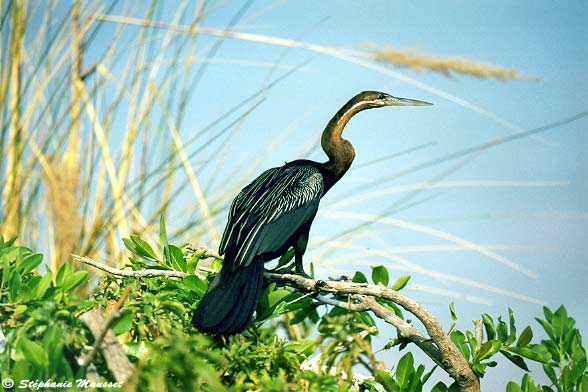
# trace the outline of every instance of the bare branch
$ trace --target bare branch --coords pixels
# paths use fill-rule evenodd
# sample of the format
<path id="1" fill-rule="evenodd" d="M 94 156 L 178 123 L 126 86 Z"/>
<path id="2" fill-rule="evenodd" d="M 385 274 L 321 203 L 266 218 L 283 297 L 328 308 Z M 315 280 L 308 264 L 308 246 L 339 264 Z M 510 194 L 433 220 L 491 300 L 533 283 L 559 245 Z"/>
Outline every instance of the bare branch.
<path id="1" fill-rule="evenodd" d="M 133 366 L 124 352 L 116 336 L 111 330 L 107 330 L 102 341 L 101 348 L 103 352 L 103 357 L 106 362 L 108 368 L 115 378 L 117 382 L 123 383 L 130 377 L 134 370 Z M 92 332 L 94 336 L 99 335 L 105 322 L 104 317 L 93 311 L 89 311 L 79 316 L 79 317 Z"/>
<path id="2" fill-rule="evenodd" d="M 423 324 L 429 335 L 441 353 L 440 365 L 457 381 L 462 391 L 479 391 L 479 382 L 466 360 L 446 334 L 438 320 L 428 311 L 415 301 L 395 291 L 383 286 L 341 281 L 329 281 L 310 279 L 298 275 L 286 274 L 265 273 L 265 277 L 272 281 L 287 283 L 305 291 L 328 292 L 342 294 L 356 294 L 387 299 L 392 301 L 417 317 Z"/>
<path id="3" fill-rule="evenodd" d="M 147 269 L 136 271 L 118 269 L 99 262 L 88 257 L 72 254 L 72 258 L 76 261 L 89 265 L 95 268 L 116 276 L 140 278 L 143 277 L 155 277 L 160 276 L 182 278 L 188 276 L 189 274 L 180 271 L 170 270 Z"/>
<path id="4" fill-rule="evenodd" d="M 97 334 L 92 331 L 94 335 L 95 339 L 94 343 L 90 351 L 84 356 L 79 359 L 78 362 L 81 367 L 87 367 L 94 359 L 98 349 L 102 344 L 112 322 L 121 316 L 119 310 L 128 295 L 130 291 L 130 286 L 127 286 L 121 295 L 115 306 L 109 314 L 107 319 L 102 324 Z M 88 318 L 86 317 L 82 317 L 86 314 L 82 314 L 80 317 L 85 323 Z"/>
<path id="5" fill-rule="evenodd" d="M 85 355 L 78 359 L 78 362 L 81 367 L 89 367 L 91 374 L 92 362 L 99 348 L 103 350 L 103 357 L 109 369 L 119 383 L 124 383 L 130 376 L 134 370 L 133 366 L 124 352 L 117 338 L 109 328 L 113 321 L 120 316 L 120 308 L 128 295 L 130 291 L 130 286 L 127 286 L 121 295 L 115 306 L 111 311 L 106 320 L 99 314 L 92 310 L 82 314 L 78 317 L 90 330 L 94 336 L 95 340 L 91 350 Z"/>
<path id="6" fill-rule="evenodd" d="M 480 349 L 482 345 L 483 335 L 483 320 L 476 320 L 474 321 L 475 327 L 475 336 L 477 343 L 477 347 L 478 351 Z"/>

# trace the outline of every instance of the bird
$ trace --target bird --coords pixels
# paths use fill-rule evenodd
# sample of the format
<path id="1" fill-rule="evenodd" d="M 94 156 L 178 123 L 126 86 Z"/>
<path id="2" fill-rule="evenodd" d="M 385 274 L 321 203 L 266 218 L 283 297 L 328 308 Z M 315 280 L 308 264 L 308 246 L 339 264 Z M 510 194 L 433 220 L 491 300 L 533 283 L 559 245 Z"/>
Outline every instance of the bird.
<path id="1" fill-rule="evenodd" d="M 225 255 L 221 270 L 210 283 L 208 290 L 198 303 L 191 322 L 199 331 L 227 336 L 243 332 L 251 323 L 263 286 L 264 263 L 281 256 L 292 247 L 294 251 L 295 272 L 304 276 L 303 257 L 307 247 L 310 229 L 319 207 L 320 200 L 347 172 L 355 157 L 355 151 L 351 143 L 342 137 L 343 130 L 352 117 L 363 110 L 389 106 L 419 106 L 432 105 L 428 102 L 395 97 L 386 93 L 375 91 L 365 91 L 356 95 L 340 108 L 325 127 L 321 137 L 321 145 L 329 160 L 323 163 L 303 159 L 295 160 L 265 171 L 239 192 L 231 204 L 225 229 L 219 247 L 219 255 Z"/>

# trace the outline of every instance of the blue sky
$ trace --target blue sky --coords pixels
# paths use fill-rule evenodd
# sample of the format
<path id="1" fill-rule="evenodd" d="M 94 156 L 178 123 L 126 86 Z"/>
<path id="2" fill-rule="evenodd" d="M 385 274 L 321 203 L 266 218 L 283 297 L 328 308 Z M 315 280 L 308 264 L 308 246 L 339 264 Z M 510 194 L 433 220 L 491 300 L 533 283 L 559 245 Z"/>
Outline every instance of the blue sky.
<path id="1" fill-rule="evenodd" d="M 215 163 L 199 167 L 226 139 L 226 135 L 200 151 L 192 161 L 209 193 L 230 196 L 250 161 L 260 160 L 250 179 L 263 170 L 304 156 L 323 161 L 321 150 L 311 150 L 328 120 L 350 97 L 363 90 L 381 90 L 397 96 L 434 102 L 434 107 L 397 107 L 363 112 L 354 118 L 344 132 L 358 153 L 352 169 L 324 199 L 314 225 L 306 261 L 316 263 L 318 276 L 327 276 L 385 263 L 394 276 L 409 273 L 413 277 L 406 293 L 429 307 L 449 327 L 448 303 L 455 300 L 461 328 L 471 328 L 470 321 L 484 312 L 506 316 L 508 305 L 514 309 L 520 328 L 530 323 L 537 332 L 539 328 L 532 318 L 541 314 L 540 301 L 553 308 L 564 302 L 584 333 L 588 330 L 588 138 L 586 117 L 553 129 L 416 171 L 406 169 L 481 144 L 558 121 L 588 110 L 588 5 L 583 1 L 550 2 L 546 1 L 420 1 L 334 1 L 253 1 L 240 18 L 235 31 L 285 38 L 329 47 L 359 50 L 369 45 L 379 48 L 410 49 L 436 56 L 458 56 L 515 69 L 542 81 L 495 81 L 460 75 L 446 76 L 383 66 L 383 72 L 316 52 L 240 40 L 226 40 L 214 50 L 214 57 L 191 94 L 180 130 L 184 140 L 234 105 L 293 67 L 305 65 L 268 90 L 259 106 L 229 133 L 232 142 L 218 153 Z M 209 2 L 202 26 L 223 29 L 235 18 L 244 2 Z M 503 371 L 491 369 L 482 386 L 498 388 L 520 373 L 502 361 Z M 367 226 L 362 236 L 340 237 L 338 233 L 386 212 L 386 218 Z M 211 59 L 210 47 L 215 38 L 200 36 L 195 57 Z M 170 1 L 157 19 L 170 23 L 179 3 Z M 436 181 L 436 187 L 411 193 L 412 185 Z M 189 24 L 196 3 L 192 2 L 180 23 Z M 189 192 L 181 199 L 184 206 L 196 202 Z M 108 42 L 108 27 L 97 40 L 98 44 Z M 397 153 L 397 157 L 368 165 L 373 160 Z M 358 197 L 357 203 L 336 203 L 343 198 Z M 469 104 L 465 106 L 445 98 L 450 95 Z M 265 146 L 277 137 L 282 140 L 269 150 Z M 202 63 L 196 63 L 188 70 L 196 75 Z M 216 222 L 219 232 L 224 227 L 224 216 Z M 489 291 L 478 286 L 483 283 L 494 287 Z"/>
<path id="2" fill-rule="evenodd" d="M 371 225 L 367 234 L 350 242 L 355 252 L 397 249 L 398 255 L 418 267 L 484 283 L 534 298 L 555 308 L 563 302 L 585 332 L 588 328 L 588 268 L 588 120 L 584 119 L 469 156 L 396 178 L 375 188 L 367 187 L 372 181 L 425 161 L 518 132 L 554 122 L 588 110 L 588 10 L 585 2 L 509 1 L 394 2 L 299 1 L 295 2 L 254 2 L 243 18 L 246 32 L 293 39 L 325 46 L 357 49 L 367 45 L 405 49 L 441 56 L 459 56 L 516 69 L 524 74 L 541 78 L 541 82 L 484 80 L 458 75 L 448 77 L 396 68 L 391 70 L 474 104 L 502 119 L 502 123 L 392 77 L 341 60 L 296 49 L 287 49 L 239 41 L 225 41 L 216 57 L 297 65 L 309 60 L 304 68 L 270 90 L 265 102 L 244 122 L 225 164 L 229 171 L 262 151 L 267 139 L 294 123 L 294 129 L 280 147 L 266 157 L 263 169 L 297 158 L 318 135 L 332 114 L 349 98 L 359 91 L 370 89 L 385 91 L 398 96 L 433 101 L 435 107 L 391 108 L 361 113 L 351 122 L 344 133 L 357 149 L 356 167 L 378 158 L 430 143 L 427 147 L 378 164 L 350 171 L 325 199 L 310 236 L 319 243 L 341 229 L 362 222 L 348 218 L 350 213 L 376 215 L 388 210 L 407 193 L 394 193 L 339 208 L 334 201 L 350 190 L 354 195 L 431 181 L 473 184 L 425 190 L 415 200 L 432 198 L 390 215 L 391 218 L 420 225 L 484 246 L 495 246 L 492 251 L 538 276 L 534 279 L 483 254 L 468 249 L 406 253 L 417 246 L 452 245 L 449 241 L 420 232 L 380 223 Z M 508 305 L 515 310 L 520 328 L 528 324 L 539 330 L 532 317 L 542 313 L 539 305 L 462 284 L 412 272 L 412 283 L 484 299 L 484 305 L 455 298 L 462 328 L 471 328 L 469 321 L 484 312 L 505 316 Z M 194 120 L 197 124 L 209 110 L 221 110 L 263 84 L 269 70 L 258 67 L 213 65 L 199 88 L 207 93 L 207 103 L 193 96 Z M 312 244 L 307 259 L 317 262 L 319 274 L 335 273 L 326 266 L 349 271 L 364 263 L 389 263 L 393 274 L 408 273 L 383 254 L 349 259 L 349 250 L 338 250 L 323 257 L 325 244 L 313 249 Z M 447 305 L 452 299 L 414 289 L 406 292 L 424 302 L 449 325 Z M 221 7 L 206 20 L 205 26 L 222 27 L 238 9 L 234 3 Z M 519 374 L 506 364 L 501 371 L 490 371 L 483 385 L 498 387 Z M 535 186 L 475 186 L 476 181 L 526 182 Z M 248 17 L 273 5 L 268 11 L 247 23 Z M 321 151 L 311 154 L 312 159 L 324 159 Z"/>
<path id="3" fill-rule="evenodd" d="M 500 122 L 393 77 L 342 60 L 306 51 L 235 40 L 225 40 L 216 53 L 215 58 L 296 66 L 308 61 L 304 67 L 270 90 L 265 100 L 232 135 L 233 141 L 221 168 L 201 172 L 203 177 L 238 171 L 249 160 L 259 158 L 267 141 L 290 126 L 292 131 L 272 153 L 264 155 L 259 171 L 300 157 L 317 138 L 332 114 L 355 93 L 369 89 L 385 91 L 398 96 L 433 101 L 435 107 L 391 108 L 361 113 L 349 125 L 344 134 L 356 147 L 358 169 L 350 171 L 325 199 L 310 236 L 316 241 L 344 242 L 332 237 L 342 229 L 362 222 L 348 214 L 380 215 L 405 198 L 407 193 L 393 193 L 338 208 L 334 201 L 351 191 L 354 195 L 434 181 L 449 183 L 448 187 L 425 190 L 410 201 L 425 200 L 388 216 L 495 249 L 491 251 L 538 276 L 534 279 L 481 253 L 463 249 L 410 252 L 415 247 L 448 246 L 456 243 L 424 233 L 381 223 L 371 224 L 366 235 L 349 241 L 354 250 L 338 250 L 325 254 L 329 244 L 311 245 L 306 260 L 316 262 L 318 275 L 358 269 L 358 265 L 387 263 L 394 275 L 408 273 L 398 262 L 384 256 L 393 250 L 410 265 L 483 283 L 542 301 L 554 308 L 564 302 L 583 330 L 587 331 L 588 269 L 588 138 L 585 119 L 450 162 L 441 163 L 370 188 L 371 182 L 414 165 L 517 132 L 555 122 L 588 109 L 588 12 L 586 2 L 430 1 L 416 3 L 385 1 L 359 2 L 335 1 L 258 2 L 254 2 L 241 19 L 240 31 L 297 40 L 329 47 L 360 49 L 366 45 L 413 50 L 439 56 L 460 56 L 517 69 L 521 73 L 542 78 L 540 82 L 483 80 L 461 75 L 450 77 L 401 69 L 389 69 L 475 105 L 504 121 Z M 243 64 L 216 63 L 209 66 L 189 104 L 191 109 L 182 126 L 186 134 L 253 92 L 269 79 L 286 71 Z M 414 287 L 406 293 L 424 302 L 449 326 L 447 305 L 453 298 L 420 291 L 423 286 L 460 294 L 455 297 L 461 327 L 470 328 L 469 321 L 484 312 L 505 315 L 508 305 L 514 309 L 521 327 L 529 323 L 538 331 L 532 317 L 541 314 L 540 305 L 411 271 Z M 202 25 L 221 29 L 233 18 L 241 3 L 217 3 Z M 506 364 L 503 372 L 491 370 L 483 385 L 498 386 L 518 373 Z M 379 164 L 359 167 L 368 161 L 430 143 L 425 147 Z M 535 186 L 475 186 L 484 181 L 527 183 Z M 481 305 L 460 298 L 465 295 L 483 300 Z M 213 190 L 221 193 L 227 182 L 216 183 Z M 320 150 L 309 155 L 316 160 L 324 159 Z M 384 254 L 357 256 L 382 249 Z M 473 185 L 451 187 L 451 183 L 468 183 Z"/>

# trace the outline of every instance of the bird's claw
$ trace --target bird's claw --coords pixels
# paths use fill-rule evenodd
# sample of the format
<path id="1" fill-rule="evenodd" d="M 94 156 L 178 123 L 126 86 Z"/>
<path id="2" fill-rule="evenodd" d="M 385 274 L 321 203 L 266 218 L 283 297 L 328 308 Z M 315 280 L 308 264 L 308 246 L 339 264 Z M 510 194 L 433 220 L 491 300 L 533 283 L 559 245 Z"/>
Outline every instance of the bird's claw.
<path id="1" fill-rule="evenodd" d="M 295 275 L 301 276 L 307 279 L 313 279 L 313 277 L 309 275 L 302 269 L 303 270 L 298 269 L 294 269 L 296 270 L 292 272 Z"/>

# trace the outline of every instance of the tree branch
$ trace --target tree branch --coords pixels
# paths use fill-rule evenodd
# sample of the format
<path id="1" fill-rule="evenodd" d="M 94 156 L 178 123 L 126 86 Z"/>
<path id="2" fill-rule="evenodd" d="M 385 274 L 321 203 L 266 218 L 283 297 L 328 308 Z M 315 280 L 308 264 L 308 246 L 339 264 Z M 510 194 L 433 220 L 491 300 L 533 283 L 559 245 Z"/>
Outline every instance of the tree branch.
<path id="1" fill-rule="evenodd" d="M 305 291 L 328 292 L 342 294 L 358 294 L 390 300 L 414 315 L 421 321 L 431 338 L 441 353 L 441 358 L 440 364 L 459 385 L 461 391 L 479 391 L 479 381 L 473 372 L 468 363 L 444 331 L 438 320 L 428 311 L 415 301 L 395 291 L 379 285 L 373 285 L 343 281 L 329 281 L 310 279 L 298 275 L 286 274 L 265 273 L 265 277 L 272 281 L 277 281 L 289 284 Z"/>
<path id="2" fill-rule="evenodd" d="M 373 285 L 343 281 L 322 280 L 306 278 L 300 275 L 265 272 L 265 276 L 269 281 L 284 283 L 306 292 L 324 292 L 350 295 L 357 303 L 350 304 L 330 299 L 327 302 L 354 311 L 361 311 L 370 310 L 378 317 L 395 327 L 401 336 L 406 338 L 413 342 L 429 356 L 457 382 L 461 391 L 471 392 L 480 391 L 479 381 L 466 360 L 444 331 L 438 320 L 428 311 L 415 301 L 393 290 L 380 285 Z M 116 276 L 135 277 L 135 278 L 161 276 L 182 278 L 190 274 L 178 271 L 148 269 L 137 271 L 120 270 L 83 256 L 72 255 L 74 259 Z M 380 298 L 392 301 L 417 317 L 424 326 L 432 342 L 424 336 L 415 328 L 378 303 L 374 298 Z"/>
<path id="3" fill-rule="evenodd" d="M 336 306 L 352 311 L 372 311 L 376 316 L 397 329 L 399 337 L 406 339 L 414 343 L 420 348 L 438 365 L 443 368 L 441 352 L 428 338 L 424 337 L 420 331 L 388 309 L 377 302 L 373 297 L 362 295 L 352 295 L 349 297 L 358 303 L 350 303 L 320 296 L 317 297 L 317 300 L 325 304 Z"/>
<path id="4" fill-rule="evenodd" d="M 94 267 L 95 268 L 116 276 L 137 278 L 146 277 L 156 277 L 160 276 L 182 278 L 188 276 L 189 274 L 179 271 L 171 270 L 149 269 L 140 270 L 138 271 L 118 269 L 92 259 L 86 256 L 71 254 L 72 258 L 77 261 Z"/>
<path id="5" fill-rule="evenodd" d="M 127 286 L 121 295 L 119 299 L 114 307 L 110 312 L 107 318 L 100 327 L 100 330 L 95 334 L 93 330 L 92 332 L 94 335 L 95 339 L 94 343 L 91 349 L 87 354 L 80 358 L 78 362 L 81 367 L 87 367 L 94 359 L 98 349 L 101 346 L 106 335 L 109 330 L 110 326 L 116 319 L 120 317 L 120 308 L 128 295 L 130 291 L 130 286 Z M 80 317 L 82 321 L 85 322 L 89 320 L 87 316 L 85 318 L 83 313 Z"/>
<path id="6" fill-rule="evenodd" d="M 122 384 L 130 377 L 134 370 L 133 366 L 124 352 L 116 336 L 109 328 L 113 321 L 120 316 L 119 310 L 128 295 L 130 291 L 130 286 L 127 286 L 121 295 L 115 306 L 111 311 L 106 320 L 101 315 L 96 312 L 91 310 L 82 314 L 78 317 L 90 330 L 94 336 L 95 340 L 93 345 L 90 351 L 79 359 L 78 362 L 81 367 L 88 367 L 89 370 L 93 367 L 92 362 L 99 348 L 101 348 L 103 353 L 103 357 L 109 369 L 117 381 Z M 102 263 L 92 261 L 103 267 Z"/>

